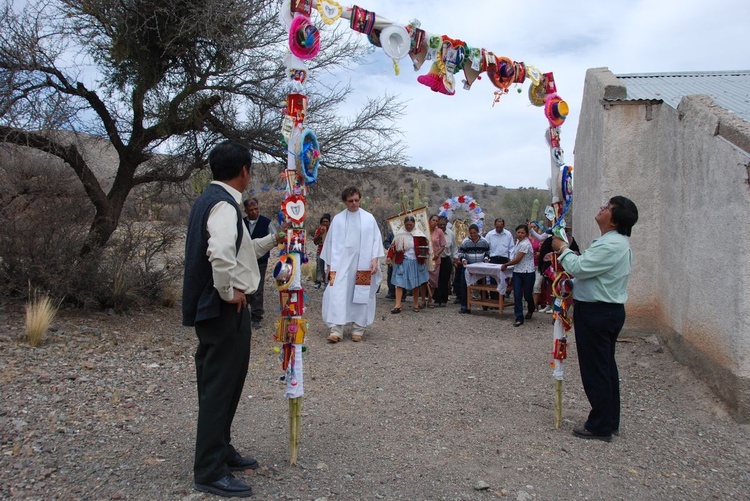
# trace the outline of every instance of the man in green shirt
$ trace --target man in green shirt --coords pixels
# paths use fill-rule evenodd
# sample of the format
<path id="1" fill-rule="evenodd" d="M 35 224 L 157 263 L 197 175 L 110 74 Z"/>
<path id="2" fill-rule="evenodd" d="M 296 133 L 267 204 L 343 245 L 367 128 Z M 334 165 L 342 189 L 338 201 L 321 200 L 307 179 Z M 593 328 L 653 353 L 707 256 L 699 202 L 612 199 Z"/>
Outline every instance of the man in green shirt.
<path id="1" fill-rule="evenodd" d="M 638 219 L 638 207 L 630 200 L 621 196 L 614 196 L 604 205 L 595 217 L 602 236 L 594 240 L 589 248 L 580 255 L 573 253 L 564 241 L 556 237 L 552 243 L 553 249 L 560 253 L 559 260 L 564 269 L 575 278 L 573 287 L 575 335 L 582 381 L 585 392 L 592 408 L 584 425 L 573 430 L 573 434 L 579 438 L 611 441 L 612 434 L 618 434 L 620 422 L 620 403 L 619 376 L 615 358 L 616 341 L 625 320 L 624 304 L 627 299 L 626 287 L 632 264 L 632 253 L 629 243 L 632 228 Z"/>

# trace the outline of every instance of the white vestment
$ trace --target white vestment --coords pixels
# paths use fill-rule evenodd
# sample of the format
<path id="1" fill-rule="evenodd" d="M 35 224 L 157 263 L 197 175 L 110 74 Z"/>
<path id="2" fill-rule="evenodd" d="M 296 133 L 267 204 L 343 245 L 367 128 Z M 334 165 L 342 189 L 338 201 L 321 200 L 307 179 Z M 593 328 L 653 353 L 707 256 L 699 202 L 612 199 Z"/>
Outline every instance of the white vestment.
<path id="1" fill-rule="evenodd" d="M 382 277 L 379 265 L 375 274 L 368 274 L 372 259 L 385 257 L 381 234 L 375 218 L 368 212 L 362 209 L 352 212 L 346 209 L 333 217 L 322 248 L 321 257 L 334 277 L 324 292 L 322 307 L 322 318 L 328 327 L 344 325 L 353 322 L 362 327 L 369 325 L 374 321 L 376 305 L 376 296 Z M 357 285 L 357 275 L 360 271 L 360 285 Z M 362 285 L 368 281 L 370 285 Z"/>

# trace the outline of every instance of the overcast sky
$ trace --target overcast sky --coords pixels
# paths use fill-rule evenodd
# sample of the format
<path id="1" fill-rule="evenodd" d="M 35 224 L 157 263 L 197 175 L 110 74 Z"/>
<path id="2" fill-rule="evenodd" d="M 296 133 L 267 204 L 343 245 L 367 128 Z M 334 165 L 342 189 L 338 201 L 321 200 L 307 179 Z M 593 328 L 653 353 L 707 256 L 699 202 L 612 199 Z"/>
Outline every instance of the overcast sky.
<path id="1" fill-rule="evenodd" d="M 573 153 L 586 69 L 607 66 L 614 74 L 750 69 L 750 0 L 681 1 L 667 0 L 572 0 L 532 4 L 517 1 L 483 0 L 464 2 L 437 0 L 358 0 L 357 5 L 403 25 L 416 18 L 427 33 L 461 39 L 471 46 L 482 47 L 499 55 L 534 65 L 543 72 L 553 72 L 559 93 L 570 105 L 570 114 L 562 128 L 562 145 L 567 163 L 575 165 Z M 550 171 L 549 151 L 544 138 L 547 122 L 542 109 L 531 105 L 528 99 L 528 80 L 521 86 L 515 86 L 493 108 L 494 88 L 485 75 L 466 92 L 462 87 L 463 71 L 456 74 L 456 94 L 451 96 L 435 93 L 417 82 L 417 77 L 428 72 L 431 63 L 427 61 L 417 73 L 408 57 L 400 61 L 401 74 L 396 76 L 390 59 L 379 48 L 366 63 L 341 76 L 352 80 L 355 91 L 347 105 L 356 106 L 368 95 L 395 94 L 408 101 L 405 116 L 398 124 L 405 134 L 409 165 L 421 166 L 452 178 L 508 187 L 546 187 Z"/>

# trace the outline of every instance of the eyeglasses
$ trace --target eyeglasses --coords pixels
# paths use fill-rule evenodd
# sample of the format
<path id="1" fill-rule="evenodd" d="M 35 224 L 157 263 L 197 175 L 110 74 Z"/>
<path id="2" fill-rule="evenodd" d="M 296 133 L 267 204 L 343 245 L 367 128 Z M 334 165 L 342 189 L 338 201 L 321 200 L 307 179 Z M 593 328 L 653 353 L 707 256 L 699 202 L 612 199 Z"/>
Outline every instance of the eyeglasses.
<path id="1" fill-rule="evenodd" d="M 350 199 L 346 200 L 346 203 L 359 203 L 360 201 L 360 199 L 358 198 L 356 199 Z"/>

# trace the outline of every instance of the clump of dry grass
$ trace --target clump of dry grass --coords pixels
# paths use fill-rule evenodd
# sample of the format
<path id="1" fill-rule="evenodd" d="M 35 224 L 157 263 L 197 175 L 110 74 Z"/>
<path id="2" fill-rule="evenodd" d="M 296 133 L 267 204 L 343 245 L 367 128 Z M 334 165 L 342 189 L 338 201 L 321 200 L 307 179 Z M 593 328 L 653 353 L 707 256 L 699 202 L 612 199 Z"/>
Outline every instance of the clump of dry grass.
<path id="1" fill-rule="evenodd" d="M 26 315 L 26 334 L 28 343 L 33 347 L 38 346 L 44 339 L 45 335 L 53 320 L 57 312 L 57 307 L 53 305 L 51 299 L 46 295 L 40 295 L 35 291 L 27 304 Z"/>
<path id="2" fill-rule="evenodd" d="M 307 277 L 311 281 L 315 281 L 316 274 L 316 270 L 317 266 L 315 261 L 311 259 L 306 263 L 301 265 L 301 273 L 303 277 Z"/>

